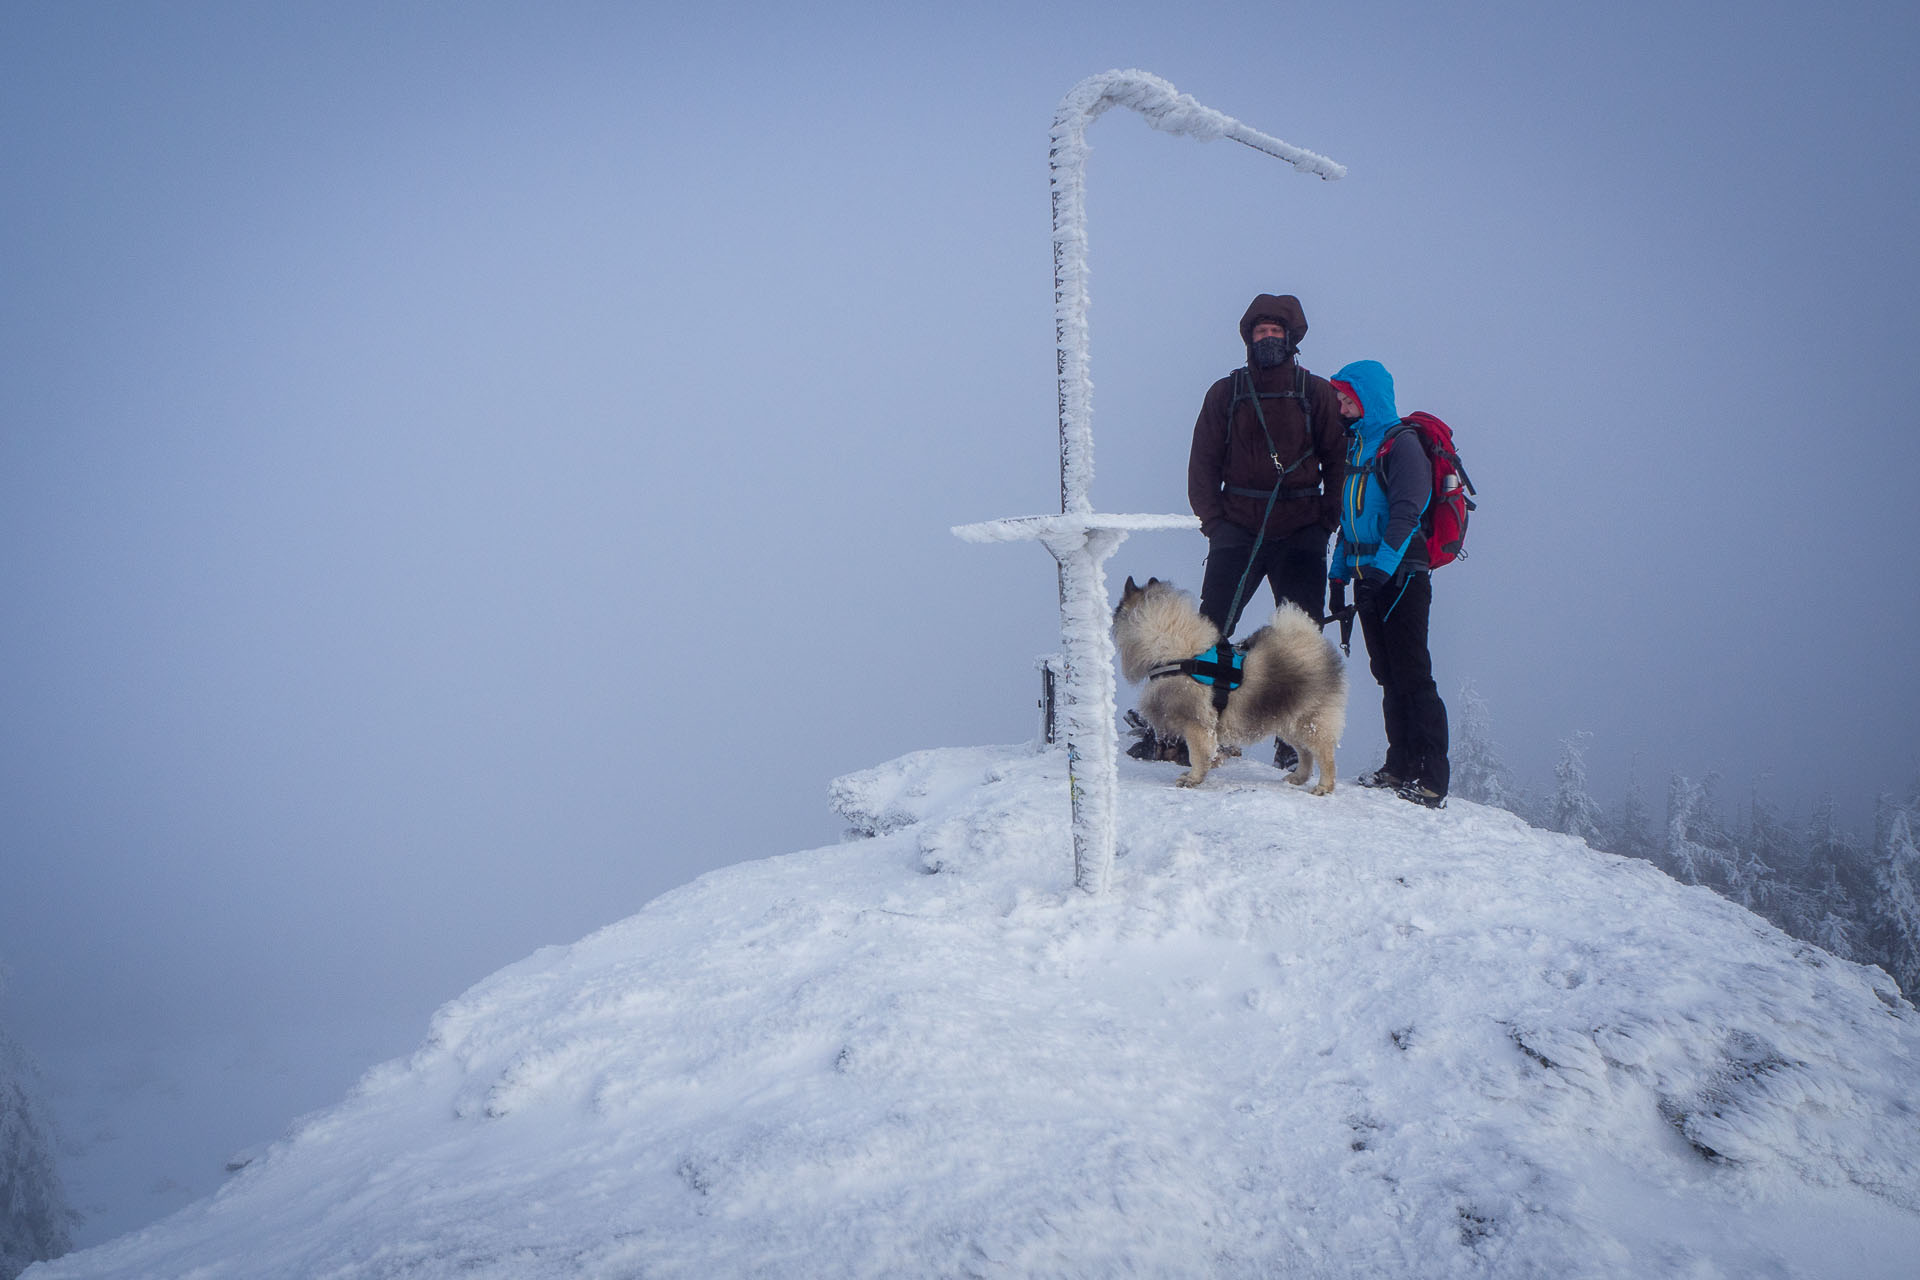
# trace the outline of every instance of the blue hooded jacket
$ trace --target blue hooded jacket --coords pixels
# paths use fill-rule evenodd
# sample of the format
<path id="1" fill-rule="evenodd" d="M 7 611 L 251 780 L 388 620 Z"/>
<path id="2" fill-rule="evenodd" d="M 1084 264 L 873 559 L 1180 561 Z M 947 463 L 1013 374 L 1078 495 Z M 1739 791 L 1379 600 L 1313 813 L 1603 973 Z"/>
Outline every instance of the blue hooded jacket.
<path id="1" fill-rule="evenodd" d="M 1390 372 L 1377 361 L 1365 360 L 1347 364 L 1330 381 L 1347 384 L 1360 402 L 1364 416 L 1348 425 L 1347 471 L 1341 494 L 1341 529 L 1327 573 L 1333 581 L 1344 581 L 1369 566 L 1391 577 L 1403 566 L 1425 567 L 1425 544 L 1420 539 L 1420 518 L 1432 498 L 1431 466 L 1414 431 L 1400 432 L 1386 458 L 1375 461 L 1387 436 L 1400 422 Z"/>

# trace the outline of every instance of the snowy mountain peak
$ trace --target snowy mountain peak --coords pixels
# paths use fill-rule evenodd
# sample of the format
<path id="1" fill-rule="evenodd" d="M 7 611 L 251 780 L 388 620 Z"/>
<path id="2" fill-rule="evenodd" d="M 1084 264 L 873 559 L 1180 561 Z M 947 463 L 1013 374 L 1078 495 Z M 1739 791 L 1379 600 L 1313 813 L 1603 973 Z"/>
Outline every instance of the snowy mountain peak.
<path id="1" fill-rule="evenodd" d="M 211 1198 L 143 1232 L 27 1272 L 33 1280 L 121 1277 L 1136 1275 L 1515 1276 L 1905 1275 L 1920 1250 L 1920 1022 L 1886 977 L 1805 946 L 1707 891 L 1471 803 L 1434 813 L 1357 787 L 1312 798 L 1255 762 L 1233 762 L 1195 793 L 1173 788 L 1174 765 L 1122 763 L 1115 887 L 1100 899 L 1073 890 L 1063 760 L 1010 747 L 925 751 L 833 783 L 833 803 L 854 829 L 847 843 L 713 872 L 574 946 L 544 950 L 486 980 L 441 1010 L 415 1056 L 374 1070 L 341 1106 L 312 1119 Z"/>

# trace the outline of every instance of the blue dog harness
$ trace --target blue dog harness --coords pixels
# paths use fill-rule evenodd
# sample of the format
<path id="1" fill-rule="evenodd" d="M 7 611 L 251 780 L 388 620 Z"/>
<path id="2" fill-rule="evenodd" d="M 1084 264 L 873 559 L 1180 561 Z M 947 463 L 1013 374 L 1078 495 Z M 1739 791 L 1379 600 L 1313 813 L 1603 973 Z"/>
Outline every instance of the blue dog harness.
<path id="1" fill-rule="evenodd" d="M 1244 655 L 1229 642 L 1223 641 L 1212 648 L 1193 657 L 1155 667 L 1148 672 L 1148 679 L 1154 679 L 1183 674 L 1213 689 L 1213 703 L 1216 713 L 1225 709 L 1229 693 L 1244 684 Z"/>

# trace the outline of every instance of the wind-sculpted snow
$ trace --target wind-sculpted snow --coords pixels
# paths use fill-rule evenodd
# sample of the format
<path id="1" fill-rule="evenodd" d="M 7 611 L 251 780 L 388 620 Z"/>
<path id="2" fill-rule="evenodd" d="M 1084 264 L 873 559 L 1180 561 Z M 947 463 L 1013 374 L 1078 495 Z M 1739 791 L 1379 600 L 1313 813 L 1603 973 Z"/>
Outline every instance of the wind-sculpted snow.
<path id="1" fill-rule="evenodd" d="M 1260 763 L 1232 762 L 1197 792 L 1172 787 L 1177 766 L 1122 762 L 1119 866 L 1104 898 L 1073 890 L 1063 761 L 1016 747 L 922 752 L 833 784 L 850 842 L 712 873 L 574 946 L 549 948 L 493 976 L 441 1010 L 416 1056 L 375 1069 L 345 1103 L 307 1123 L 214 1197 L 144 1232 L 28 1273 L 36 1280 L 88 1277 L 589 1277 L 1094 1276 L 1513 1277 L 1906 1276 L 1920 1251 L 1920 1024 L 1884 976 L 1807 948 L 1712 894 L 1470 803 L 1434 813 L 1358 787 L 1312 798 Z"/>

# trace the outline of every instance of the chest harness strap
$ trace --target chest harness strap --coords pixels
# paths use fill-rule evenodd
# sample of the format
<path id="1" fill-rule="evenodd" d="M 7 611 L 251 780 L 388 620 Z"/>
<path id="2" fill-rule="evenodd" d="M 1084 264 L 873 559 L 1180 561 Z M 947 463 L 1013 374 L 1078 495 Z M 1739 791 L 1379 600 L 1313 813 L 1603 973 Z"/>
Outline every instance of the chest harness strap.
<path id="1" fill-rule="evenodd" d="M 1185 674 L 1200 683 L 1213 687 L 1213 707 L 1217 714 L 1225 709 L 1230 692 L 1244 684 L 1244 655 L 1229 642 L 1223 641 L 1212 648 L 1191 658 L 1163 664 L 1149 670 L 1148 679 L 1154 679 Z"/>
<path id="2" fill-rule="evenodd" d="M 1234 496 L 1296 500 L 1320 496 L 1321 488 L 1318 483 L 1306 486 L 1285 486 L 1285 479 L 1315 456 L 1311 407 L 1307 392 L 1305 371 L 1296 364 L 1293 390 L 1261 393 L 1254 385 L 1251 370 L 1244 367 L 1234 372 L 1232 397 L 1226 417 L 1229 449 L 1234 420 L 1239 403 L 1250 402 L 1263 435 L 1269 457 L 1277 473 L 1277 491 L 1222 484 L 1223 491 Z M 1306 442 L 1305 452 L 1290 464 L 1281 462 L 1260 402 L 1268 399 L 1299 400 Z"/>

